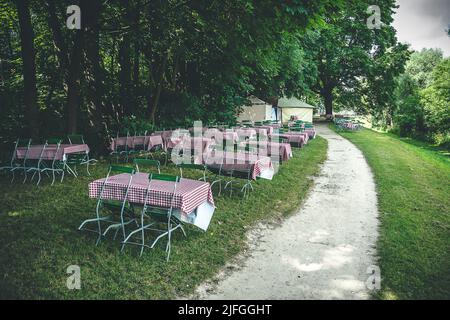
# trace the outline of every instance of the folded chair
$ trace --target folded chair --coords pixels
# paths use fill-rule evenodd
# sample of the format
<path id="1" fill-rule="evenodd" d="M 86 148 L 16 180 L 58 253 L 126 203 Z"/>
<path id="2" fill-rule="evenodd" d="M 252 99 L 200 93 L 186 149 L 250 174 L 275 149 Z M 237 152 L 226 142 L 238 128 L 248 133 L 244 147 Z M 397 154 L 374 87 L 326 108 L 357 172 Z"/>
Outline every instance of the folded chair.
<path id="1" fill-rule="evenodd" d="M 145 131 L 143 135 L 140 135 L 136 133 L 135 134 L 133 138 L 132 147 L 133 145 L 132 152 L 133 153 L 140 153 L 145 151 L 146 149 L 145 141 L 147 136 L 147 131 Z"/>
<path id="2" fill-rule="evenodd" d="M 110 166 L 108 173 L 102 184 L 97 201 L 96 212 L 96 218 L 88 219 L 82 222 L 78 229 L 98 233 L 98 237 L 96 243 L 97 246 L 103 236 L 106 236 L 107 232 L 112 229 L 116 229 L 114 240 L 116 237 L 121 227 L 123 234 L 123 239 L 126 238 L 125 226 L 133 222 L 137 223 L 137 222 L 134 216 L 134 209 L 127 199 L 128 194 L 132 181 L 135 170 L 129 167 L 115 166 Z M 103 199 L 108 181 L 112 173 L 122 173 L 129 174 L 128 182 L 125 190 L 123 199 L 120 201 Z M 83 227 L 89 223 L 97 223 L 97 229 L 88 229 Z M 104 232 L 102 230 L 102 223 L 110 224 L 106 228 Z M 103 210 L 107 211 L 109 215 L 102 215 Z"/>
<path id="3" fill-rule="evenodd" d="M 97 162 L 97 160 L 95 159 L 91 159 L 89 155 L 89 153 L 71 153 L 67 155 L 66 163 L 65 164 L 69 169 L 71 171 L 77 176 L 78 174 L 77 169 L 77 165 L 86 165 L 86 170 L 88 175 L 90 175 L 89 168 L 89 164 L 92 162 Z M 70 144 L 86 144 L 83 135 L 77 134 L 71 134 L 73 135 L 68 135 L 68 139 Z M 73 165 L 73 171 L 72 169 L 71 165 L 72 167 Z"/>
<path id="4" fill-rule="evenodd" d="M 15 170 L 19 170 L 23 171 L 24 175 L 25 178 L 27 169 L 26 162 L 28 155 L 29 150 L 31 146 L 31 139 L 18 139 L 16 143 L 15 151 L 12 157 L 11 166 L 12 177 L 11 184 L 14 180 L 15 176 Z M 23 159 L 18 159 L 17 156 L 17 149 L 20 148 L 26 148 L 25 154 Z"/>
<path id="5" fill-rule="evenodd" d="M 206 165 L 200 164 L 183 163 L 177 164 L 176 167 L 178 167 L 180 171 L 180 177 L 183 178 L 183 169 L 191 169 L 195 170 L 202 171 L 202 177 L 198 179 L 198 180 L 207 182 L 206 181 Z"/>
<path id="6" fill-rule="evenodd" d="M 216 183 L 219 185 L 219 189 L 218 196 L 220 196 L 222 189 L 222 181 L 224 180 L 222 174 L 222 168 L 223 164 L 221 162 L 220 164 L 216 164 L 206 165 L 207 170 L 214 175 L 211 182 L 211 190 Z"/>
<path id="7" fill-rule="evenodd" d="M 49 139 L 47 140 L 48 144 L 56 144 L 56 147 L 55 152 L 52 159 L 43 159 L 42 162 L 42 167 L 41 172 L 46 172 L 51 171 L 52 175 L 52 181 L 51 185 L 53 185 L 55 181 L 55 173 L 61 174 L 61 182 L 62 182 L 64 178 L 65 168 L 65 164 L 63 159 L 58 159 L 59 149 L 60 151 L 61 145 L 61 139 L 53 138 L 55 139 Z"/>
<path id="8" fill-rule="evenodd" d="M 0 167 L 0 171 L 3 170 L 13 170 L 11 169 L 18 167 L 16 166 L 20 166 L 20 162 L 17 162 L 17 149 L 19 146 L 20 141 L 21 143 L 21 139 L 17 139 L 14 144 L 14 150 L 13 150 L 10 162 L 10 164 L 2 167 Z M 24 140 L 24 144 L 23 142 L 21 146 L 26 145 L 28 145 L 29 140 Z"/>
<path id="9" fill-rule="evenodd" d="M 180 180 L 179 176 L 175 176 L 160 174 L 149 174 L 149 184 L 146 191 L 145 202 L 141 212 L 140 227 L 129 233 L 122 243 L 122 251 L 126 244 L 131 244 L 141 246 L 140 256 L 141 256 L 145 247 L 153 248 L 160 239 L 167 236 L 166 253 L 166 261 L 169 261 L 171 249 L 171 235 L 176 229 L 180 228 L 185 237 L 186 235 L 182 223 L 172 214 L 173 210 L 175 194 L 177 186 Z M 171 193 L 167 196 L 168 204 L 166 207 L 157 207 L 148 205 L 151 189 L 154 182 L 159 181 L 173 182 L 173 188 Z M 155 231 L 159 234 L 152 243 L 151 245 L 147 245 L 145 239 L 145 230 L 150 230 Z M 140 242 L 135 242 L 131 241 L 133 236 L 140 234 Z M 163 225 L 163 228 L 155 228 L 156 225 Z"/>
<path id="10" fill-rule="evenodd" d="M 23 182 L 24 184 L 26 180 L 28 171 L 29 172 L 33 172 L 32 176 L 31 181 L 33 180 L 35 175 L 38 174 L 38 178 L 37 185 L 39 185 L 41 178 L 41 173 L 43 169 L 43 157 L 45 152 L 48 145 L 47 140 L 41 147 L 41 148 L 38 159 L 27 159 L 27 160 L 26 164 L 27 168 L 25 172 L 25 176 Z"/>
<path id="11" fill-rule="evenodd" d="M 128 162 L 128 160 L 130 153 L 130 149 L 128 145 L 128 143 L 130 140 L 130 136 L 128 131 L 127 130 L 125 144 L 123 145 L 118 145 L 119 131 L 117 134 L 116 138 L 115 149 L 109 154 L 112 155 L 116 154 L 117 158 L 117 162 L 119 161 L 119 157 L 124 154 L 126 158 L 126 162 Z"/>
<path id="12" fill-rule="evenodd" d="M 140 170 L 139 166 L 144 167 L 142 166 L 151 167 L 155 167 L 157 170 L 159 175 L 160 173 L 160 163 L 158 160 L 144 159 L 135 158 L 133 161 L 134 164 L 136 169 L 136 172 L 140 172 Z"/>
<path id="13" fill-rule="evenodd" d="M 245 168 L 240 168 L 238 169 L 231 167 L 227 170 L 223 170 L 223 174 L 229 176 L 231 179 L 225 184 L 224 189 L 225 191 L 229 186 L 230 188 L 230 198 L 232 195 L 233 187 L 233 183 L 237 183 L 236 179 L 240 179 L 244 180 L 244 184 L 240 191 L 243 192 L 243 196 L 248 198 L 248 197 L 250 190 L 254 190 L 251 181 L 252 165 L 248 164 Z"/>

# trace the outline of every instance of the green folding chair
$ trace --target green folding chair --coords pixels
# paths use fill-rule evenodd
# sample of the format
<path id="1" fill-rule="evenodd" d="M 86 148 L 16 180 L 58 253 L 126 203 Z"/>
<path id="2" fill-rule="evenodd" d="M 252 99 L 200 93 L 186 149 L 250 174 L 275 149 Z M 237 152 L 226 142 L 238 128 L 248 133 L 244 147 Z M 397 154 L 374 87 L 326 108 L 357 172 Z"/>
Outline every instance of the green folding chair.
<path id="1" fill-rule="evenodd" d="M 122 243 L 122 247 L 121 250 L 123 250 L 126 244 L 131 244 L 141 246 L 140 256 L 142 256 L 144 247 L 153 248 L 159 240 L 166 236 L 168 238 L 166 246 L 166 261 L 169 261 L 171 249 L 171 233 L 180 228 L 185 237 L 186 234 L 181 222 L 173 215 L 173 209 L 176 189 L 181 177 L 161 174 L 149 174 L 149 184 L 146 191 L 145 202 L 141 212 L 140 227 L 129 233 Z M 168 206 L 162 207 L 151 206 L 148 204 L 152 187 L 155 181 L 160 181 L 173 182 L 173 188 L 171 194 L 167 196 Z M 154 240 L 151 245 L 147 245 L 145 239 L 145 231 L 147 230 L 155 231 L 160 234 Z M 140 241 L 136 242 L 132 241 L 132 236 L 140 234 Z M 159 225 L 164 225 L 164 228 L 154 228 Z"/>
<path id="2" fill-rule="evenodd" d="M 65 164 L 63 159 L 58 159 L 59 149 L 60 151 L 61 145 L 61 139 L 57 140 L 48 139 L 49 144 L 56 144 L 52 142 L 57 142 L 56 145 L 56 149 L 54 155 L 52 159 L 43 159 L 42 162 L 42 167 L 41 172 L 46 173 L 50 171 L 52 174 L 52 181 L 51 185 L 53 185 L 56 179 L 55 174 L 61 174 L 61 183 L 63 182 L 65 171 Z"/>
<path id="3" fill-rule="evenodd" d="M 26 172 L 28 168 L 27 169 L 26 163 L 28 155 L 29 150 L 31 146 L 31 139 L 18 139 L 16 143 L 15 149 L 11 163 L 11 167 L 10 172 L 12 173 L 12 177 L 11 184 L 14 180 L 15 176 L 15 171 L 18 170 L 23 171 L 25 178 L 26 176 Z M 25 154 L 23 159 L 18 159 L 17 156 L 17 149 L 20 148 L 26 148 Z"/>
<path id="4" fill-rule="evenodd" d="M 78 176 L 77 167 L 79 165 L 86 165 L 86 170 L 88 175 L 90 175 L 89 166 L 92 162 L 97 162 L 97 159 L 90 158 L 89 153 L 71 153 L 67 155 L 65 166 L 77 177 Z M 86 144 L 83 135 L 79 134 L 68 135 L 69 144 L 73 145 L 74 144 Z"/>
<path id="5" fill-rule="evenodd" d="M 214 185 L 217 184 L 219 185 L 219 189 L 218 196 L 220 196 L 222 189 L 222 181 L 224 181 L 224 179 L 222 175 L 222 169 L 223 163 L 219 163 L 221 164 L 214 164 L 206 165 L 207 170 L 214 175 L 211 181 L 211 190 L 212 190 Z"/>
<path id="6" fill-rule="evenodd" d="M 38 174 L 38 179 L 37 184 L 38 186 L 41 180 L 41 173 L 43 169 L 43 157 L 46 149 L 48 145 L 47 141 L 42 145 L 39 156 L 37 159 L 27 159 L 27 163 L 26 164 L 27 168 L 25 172 L 25 176 L 23 182 L 24 183 L 26 182 L 27 178 L 27 173 L 29 172 L 33 172 L 32 176 L 31 181 L 33 180 L 36 174 Z"/>
<path id="7" fill-rule="evenodd" d="M 103 237 L 112 229 L 116 229 L 114 239 L 115 239 L 119 230 L 122 229 L 124 240 L 126 237 L 126 233 L 125 226 L 133 222 L 137 223 L 134 214 L 134 209 L 127 199 L 129 190 L 132 182 L 133 176 L 135 172 L 134 168 L 111 165 L 109 169 L 106 177 L 104 180 L 99 193 L 96 209 L 96 218 L 88 219 L 82 222 L 78 229 L 93 232 L 99 234 L 95 245 L 98 245 L 102 237 Z M 103 199 L 106 187 L 112 173 L 120 174 L 121 173 L 129 174 L 129 176 L 123 199 L 120 201 Z M 97 229 L 89 229 L 83 227 L 89 223 L 97 223 Z M 108 224 L 104 232 L 102 230 L 102 223 Z M 102 211 L 107 211 L 109 215 L 102 215 Z"/>
<path id="8" fill-rule="evenodd" d="M 125 155 L 126 162 L 128 162 L 130 153 L 130 149 L 128 145 L 128 141 L 129 142 L 131 138 L 129 133 L 127 130 L 125 144 L 123 145 L 117 145 L 117 142 L 115 150 L 110 154 L 117 154 L 117 161 L 118 161 L 120 156 L 123 155 Z M 119 138 L 119 133 L 117 133 L 117 138 Z"/>
<path id="9" fill-rule="evenodd" d="M 133 148 L 132 153 L 140 153 L 145 151 L 146 150 L 146 146 L 145 142 L 147 134 L 147 131 L 145 131 L 143 135 L 139 134 L 135 132 L 135 135 L 133 136 L 133 140 L 132 144 Z"/>
<path id="10" fill-rule="evenodd" d="M 136 172 L 140 172 L 140 170 L 139 166 L 144 167 L 142 166 L 151 167 L 155 167 L 157 170 L 159 175 L 160 173 L 160 162 L 157 160 L 145 159 L 135 158 L 133 161 L 133 162 L 135 166 Z"/>
<path id="11" fill-rule="evenodd" d="M 17 148 L 19 147 L 19 143 L 22 141 L 21 139 L 17 139 L 14 144 L 14 147 L 9 165 L 4 166 L 0 167 L 0 171 L 3 170 L 11 170 L 21 165 L 21 160 L 20 162 L 16 162 L 18 161 L 17 156 Z M 21 146 L 28 146 L 29 148 L 29 139 L 27 140 L 23 140 L 25 142 L 20 145 Z"/>
<path id="12" fill-rule="evenodd" d="M 183 169 L 190 169 L 195 170 L 202 171 L 202 177 L 198 179 L 198 180 L 207 182 L 206 181 L 206 166 L 202 164 L 196 164 L 185 163 L 181 163 L 176 165 L 176 167 L 178 167 L 180 171 L 180 177 L 183 178 Z"/>
<path id="13" fill-rule="evenodd" d="M 248 198 L 248 197 L 250 190 L 254 190 L 253 186 L 251 182 L 251 175 L 253 168 L 249 163 L 248 167 L 244 168 L 240 168 L 238 169 L 232 168 L 226 173 L 231 179 L 225 184 L 224 189 L 225 191 L 229 186 L 230 188 L 230 197 L 232 196 L 233 188 L 233 183 L 237 183 L 239 181 L 235 179 L 245 180 L 243 186 L 240 191 L 244 194 L 243 195 L 244 198 Z"/>

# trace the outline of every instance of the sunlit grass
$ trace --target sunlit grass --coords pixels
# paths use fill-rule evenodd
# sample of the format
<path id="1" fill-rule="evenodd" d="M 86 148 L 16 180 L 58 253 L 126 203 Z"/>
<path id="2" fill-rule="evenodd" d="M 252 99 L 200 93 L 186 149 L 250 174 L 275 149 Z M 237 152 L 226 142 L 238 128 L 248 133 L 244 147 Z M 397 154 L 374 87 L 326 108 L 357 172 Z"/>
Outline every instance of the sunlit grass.
<path id="1" fill-rule="evenodd" d="M 382 288 L 378 298 L 387 299 L 450 299 L 450 161 L 443 151 L 411 139 L 400 139 L 393 135 L 377 133 L 367 129 L 357 132 L 339 132 L 354 143 L 364 154 L 374 173 L 377 186 L 381 224 L 378 246 L 382 278 Z"/>

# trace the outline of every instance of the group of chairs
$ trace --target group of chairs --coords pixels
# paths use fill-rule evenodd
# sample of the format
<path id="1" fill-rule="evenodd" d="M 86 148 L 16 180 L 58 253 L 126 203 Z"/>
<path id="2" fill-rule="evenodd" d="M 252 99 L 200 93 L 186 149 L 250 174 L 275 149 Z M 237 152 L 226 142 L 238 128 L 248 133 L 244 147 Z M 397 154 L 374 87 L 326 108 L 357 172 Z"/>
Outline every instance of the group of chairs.
<path id="1" fill-rule="evenodd" d="M 194 170 L 201 173 L 200 181 L 208 181 L 207 172 L 212 173 L 211 189 L 215 184 L 219 184 L 219 196 L 222 189 L 222 183 L 225 183 L 224 189 L 230 188 L 230 196 L 232 192 L 232 186 L 236 178 L 242 178 L 246 180 L 241 190 L 245 197 L 252 188 L 251 181 L 251 170 L 238 171 L 224 164 L 213 165 L 184 163 L 175 165 L 179 170 L 179 175 L 161 174 L 161 164 L 158 160 L 150 159 L 135 158 L 133 161 L 134 167 L 127 167 L 111 165 L 99 191 L 96 208 L 96 216 L 82 222 L 78 229 L 94 232 L 98 234 L 96 245 L 112 230 L 116 230 L 112 239 L 116 239 L 120 231 L 122 236 L 121 249 L 122 252 L 127 244 L 140 246 L 140 257 L 145 248 L 154 248 L 158 241 L 167 236 L 166 251 L 166 261 L 170 258 L 172 233 L 179 228 L 186 237 L 182 223 L 174 214 L 174 199 L 177 188 L 186 170 Z M 129 191 L 135 173 L 144 171 L 148 174 L 149 183 L 146 191 L 144 204 L 139 207 L 127 200 Z M 112 174 L 128 173 L 129 176 L 124 194 L 123 201 L 105 200 L 104 196 L 107 184 Z M 165 195 L 169 206 L 161 207 L 148 205 L 152 186 L 157 181 L 164 181 L 173 182 L 173 188 L 170 194 Z M 146 231 L 154 231 L 157 235 L 151 243 L 146 242 Z M 91 223 L 97 228 L 87 228 Z M 226 181 L 226 177 L 233 178 Z"/>
<path id="2" fill-rule="evenodd" d="M 354 131 L 359 130 L 362 128 L 362 124 L 361 122 L 357 120 L 353 120 L 348 118 L 335 118 L 334 121 L 335 124 L 338 129 L 343 130 L 350 130 Z"/>
<path id="3" fill-rule="evenodd" d="M 174 199 L 177 188 L 181 180 L 180 176 L 161 174 L 159 161 L 150 159 L 134 159 L 134 167 L 127 167 L 112 165 L 110 166 L 99 193 L 96 208 L 96 217 L 82 222 L 78 229 L 90 231 L 94 232 L 98 234 L 96 245 L 100 243 L 101 239 L 105 237 L 109 231 L 115 230 L 114 238 L 115 240 L 120 230 L 122 234 L 121 251 L 123 251 L 126 245 L 136 245 L 140 247 L 140 255 L 141 257 L 145 248 L 153 248 L 160 239 L 167 236 L 166 253 L 166 261 L 169 261 L 171 249 L 171 243 L 172 233 L 179 228 L 185 237 L 186 235 L 183 226 L 180 220 L 173 215 L 174 209 Z M 139 171 L 144 167 L 152 167 L 152 172 L 148 173 L 148 177 L 149 183 L 146 190 L 144 202 L 139 209 L 136 204 L 130 203 L 127 198 L 135 173 Z M 105 200 L 104 197 L 106 187 L 111 175 L 122 173 L 129 174 L 128 182 L 124 194 L 123 201 Z M 169 205 L 164 207 L 152 206 L 148 204 L 153 184 L 157 181 L 165 181 L 173 183 L 172 191 L 165 196 Z M 157 233 L 156 238 L 148 245 L 146 241 L 146 231 L 153 231 Z M 94 224 L 97 228 L 86 228 L 90 224 Z"/>
<path id="4" fill-rule="evenodd" d="M 237 125 L 245 127 L 261 126 L 268 125 L 275 125 L 280 124 L 280 121 L 278 120 L 272 120 L 256 121 L 246 120 L 242 120 L 237 123 Z"/>
<path id="5" fill-rule="evenodd" d="M 114 148 L 109 155 L 117 157 L 117 162 L 119 162 L 119 157 L 124 156 L 126 162 L 128 162 L 130 156 L 135 155 L 141 155 L 144 153 L 148 153 L 152 150 L 147 150 L 146 145 L 147 136 L 150 136 L 152 132 L 145 131 L 142 133 L 135 132 L 134 135 L 130 135 L 128 130 L 123 136 L 118 132 L 116 136 L 116 142 Z M 125 144 L 118 144 L 117 142 L 120 137 L 126 137 Z M 128 141 L 131 141 L 131 145 L 129 145 Z"/>
<path id="6" fill-rule="evenodd" d="M 23 183 L 27 182 L 28 174 L 32 173 L 31 182 L 36 175 L 38 176 L 37 184 L 38 186 L 42 178 L 42 174 L 46 174 L 49 178 L 51 173 L 52 177 L 52 181 L 51 185 L 53 185 L 56 179 L 56 175 L 61 175 L 61 182 L 63 181 L 66 170 L 77 177 L 77 165 L 86 165 L 87 174 L 90 174 L 89 169 L 89 164 L 96 160 L 90 159 L 88 153 L 76 153 L 68 154 L 66 159 L 60 159 L 60 151 L 63 139 L 57 138 L 50 138 L 35 146 L 32 145 L 32 139 L 22 139 L 20 138 L 16 140 L 9 165 L 0 167 L 0 171 L 4 170 L 12 173 L 12 178 L 11 183 L 14 181 L 16 172 L 22 172 L 24 176 Z M 84 144 L 84 140 L 82 135 L 69 135 L 67 138 L 69 144 Z M 32 146 L 39 154 L 30 155 Z M 24 155 L 18 158 L 18 152 L 19 148 Z M 38 145 L 39 149 L 35 149 Z"/>
<path id="7" fill-rule="evenodd" d="M 243 168 L 235 169 L 233 165 L 221 164 L 208 165 L 204 164 L 194 164 L 193 158 L 189 163 L 181 163 L 183 156 L 179 155 L 180 159 L 180 163 L 175 163 L 176 167 L 179 168 L 181 178 L 183 174 L 182 170 L 185 169 L 195 170 L 201 172 L 203 177 L 201 180 L 206 181 L 206 173 L 209 172 L 213 174 L 215 178 L 211 182 L 211 187 L 218 184 L 218 196 L 224 190 L 230 189 L 230 197 L 233 193 L 233 185 L 236 186 L 240 180 L 245 180 L 240 190 L 244 197 L 248 197 L 250 190 L 254 190 L 251 181 L 252 166 L 248 164 L 248 168 Z M 131 155 L 136 156 L 133 161 L 137 164 L 144 160 L 148 161 L 147 164 L 153 163 L 154 166 L 158 165 L 158 172 L 162 163 L 154 158 L 153 151 L 159 151 L 160 155 L 164 157 L 164 165 L 168 165 L 167 164 L 171 150 L 164 147 L 154 146 L 151 150 L 147 150 L 145 143 L 145 136 L 149 134 L 146 131 L 143 135 L 136 133 L 134 135 L 126 134 L 126 142 L 131 141 L 131 143 L 119 144 L 116 143 L 114 149 L 109 155 L 116 156 L 124 155 L 127 163 Z M 250 145 L 245 145 L 245 152 L 250 153 L 257 154 L 257 148 Z M 135 158 L 143 155 L 147 156 L 146 159 Z M 117 140 L 120 136 L 117 133 Z M 237 143 L 234 147 L 237 149 Z M 152 159 L 148 159 L 149 155 Z M 222 188 L 222 183 L 225 186 Z"/>

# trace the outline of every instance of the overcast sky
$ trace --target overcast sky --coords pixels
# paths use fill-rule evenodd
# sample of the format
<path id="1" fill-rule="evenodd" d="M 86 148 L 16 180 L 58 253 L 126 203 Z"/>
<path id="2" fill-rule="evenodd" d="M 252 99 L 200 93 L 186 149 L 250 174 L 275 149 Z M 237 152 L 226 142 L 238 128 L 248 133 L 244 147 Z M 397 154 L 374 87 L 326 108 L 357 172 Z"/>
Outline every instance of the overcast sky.
<path id="1" fill-rule="evenodd" d="M 450 57 L 450 38 L 444 31 L 449 28 L 450 22 L 450 0 L 396 0 L 399 7 L 395 16 L 393 25 L 397 30 L 397 36 L 400 42 L 409 43 L 413 49 L 420 50 L 423 48 L 442 48 L 445 57 Z"/>

